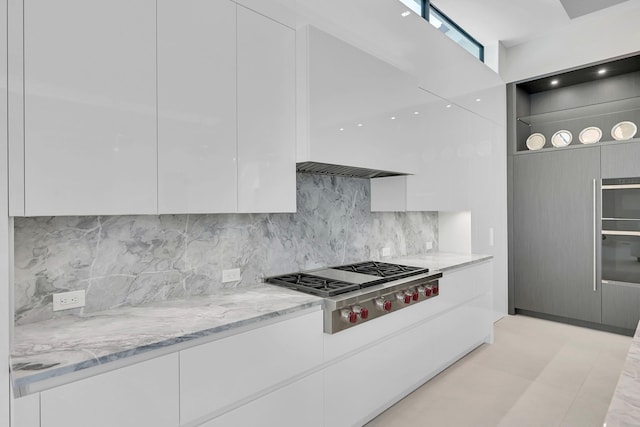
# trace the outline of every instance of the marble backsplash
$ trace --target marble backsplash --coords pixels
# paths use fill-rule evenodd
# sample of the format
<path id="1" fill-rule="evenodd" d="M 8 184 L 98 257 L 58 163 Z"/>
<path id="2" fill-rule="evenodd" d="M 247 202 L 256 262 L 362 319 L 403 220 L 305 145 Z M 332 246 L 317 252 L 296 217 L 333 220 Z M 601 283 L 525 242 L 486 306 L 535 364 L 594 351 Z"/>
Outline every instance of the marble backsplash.
<path id="1" fill-rule="evenodd" d="M 297 182 L 297 214 L 238 214 L 15 218 L 15 269 L 14 292 L 15 322 L 21 324 L 48 319 L 62 314 L 52 312 L 52 293 L 79 289 L 86 289 L 86 307 L 61 312 L 79 314 L 100 311 L 116 307 L 211 293 L 221 287 L 251 286 L 265 276 L 371 259 L 381 259 L 381 247 L 390 247 L 392 257 L 426 252 L 426 241 L 431 241 L 437 250 L 437 212 L 370 213 L 370 180 L 299 174 Z M 242 278 L 239 282 L 221 283 L 222 269 L 241 268 Z"/>

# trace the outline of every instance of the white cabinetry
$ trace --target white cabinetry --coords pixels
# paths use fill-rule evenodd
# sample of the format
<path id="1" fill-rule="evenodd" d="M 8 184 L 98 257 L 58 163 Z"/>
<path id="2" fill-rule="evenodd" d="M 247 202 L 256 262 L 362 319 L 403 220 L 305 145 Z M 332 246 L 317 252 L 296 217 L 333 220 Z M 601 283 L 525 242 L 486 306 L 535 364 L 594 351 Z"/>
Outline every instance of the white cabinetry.
<path id="1" fill-rule="evenodd" d="M 133 213 L 156 214 L 156 107 L 155 0 L 146 0 L 131 2 L 123 0 L 103 1 L 63 0 L 54 2 L 43 0 L 24 1 L 24 171 L 25 215 L 77 215 Z"/>
<path id="2" fill-rule="evenodd" d="M 296 23 L 296 0 L 235 0 L 238 4 L 246 7 L 274 20 L 295 29 Z"/>
<path id="3" fill-rule="evenodd" d="M 11 427 L 40 427 L 40 395 L 36 393 L 30 395 L 18 398 L 13 398 L 11 402 Z"/>
<path id="4" fill-rule="evenodd" d="M 160 213 L 202 213 L 235 212 L 237 208 L 236 126 L 236 4 L 228 0 L 217 1 L 195 0 L 180 1 L 170 0 L 158 0 L 158 201 Z"/>
<path id="5" fill-rule="evenodd" d="M 419 105 L 424 113 L 420 119 L 415 121 L 415 127 L 412 132 L 421 137 L 410 140 L 412 157 L 408 161 L 415 174 L 408 176 L 380 178 L 372 179 L 372 211 L 461 211 L 470 210 L 481 205 L 473 202 L 477 194 L 486 197 L 488 190 L 496 186 L 493 181 L 493 169 L 498 167 L 494 159 L 494 150 L 501 137 L 496 131 L 497 125 L 480 116 L 444 99 L 436 98 Z"/>
<path id="6" fill-rule="evenodd" d="M 248 398 L 321 364 L 323 351 L 322 311 L 317 311 L 312 313 L 182 351 L 180 355 L 180 396 L 181 420 L 183 424 L 201 420 L 221 412 L 240 401 Z M 298 401 L 303 402 L 308 398 L 302 395 Z"/>
<path id="7" fill-rule="evenodd" d="M 479 345 L 492 340 L 492 300 L 491 293 L 492 263 L 488 262 L 458 271 L 446 273 L 440 281 L 440 296 L 422 304 L 423 314 L 416 319 L 408 313 L 393 320 L 396 329 L 371 341 L 372 344 L 344 359 L 325 368 L 325 425 L 334 427 L 362 425 L 377 415 Z M 327 354 L 334 355 L 337 348 L 347 349 L 347 340 L 336 340 L 338 335 L 326 338 Z M 401 314 L 421 307 L 417 306 L 394 314 Z M 392 315 L 381 318 L 390 325 Z"/>
<path id="8" fill-rule="evenodd" d="M 280 212 L 295 212 L 295 30 L 228 0 L 210 2 L 198 0 L 184 1 L 160 0 L 158 4 L 158 111 L 159 115 L 158 156 L 159 213 Z"/>
<path id="9" fill-rule="evenodd" d="M 310 427 L 320 427 L 325 426 L 323 418 L 323 373 L 315 373 L 263 397 L 249 403 L 242 407 L 227 413 L 201 426 L 206 427 L 250 426 L 255 427 L 297 427 L 301 426 Z"/>
<path id="10" fill-rule="evenodd" d="M 407 172 L 407 160 L 411 155 L 402 149 L 408 147 L 408 139 L 415 137 L 410 124 L 420 117 L 420 111 L 413 108 L 419 95 L 416 78 L 387 63 L 312 26 L 308 26 L 298 30 L 298 162 L 310 161 L 403 172 Z"/>
<path id="11" fill-rule="evenodd" d="M 114 427 L 137 427 L 141 426 L 168 427 L 176 427 L 179 423 L 178 354 L 176 353 L 82 380 L 49 390 L 41 392 L 41 427 Z"/>
<path id="12" fill-rule="evenodd" d="M 238 73 L 238 212 L 296 212 L 295 137 L 296 128 L 295 117 L 295 32 L 291 29 L 243 7 L 238 7 L 237 51 Z"/>

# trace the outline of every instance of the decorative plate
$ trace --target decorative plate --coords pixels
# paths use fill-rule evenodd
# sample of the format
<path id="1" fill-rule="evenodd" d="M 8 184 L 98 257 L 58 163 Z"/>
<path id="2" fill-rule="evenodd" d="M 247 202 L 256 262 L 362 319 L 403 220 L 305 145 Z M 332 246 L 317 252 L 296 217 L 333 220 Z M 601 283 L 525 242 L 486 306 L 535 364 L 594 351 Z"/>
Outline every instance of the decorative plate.
<path id="1" fill-rule="evenodd" d="M 596 127 L 587 127 L 580 132 L 579 137 L 579 141 L 583 144 L 591 144 L 599 142 L 602 136 L 602 132 L 600 128 Z"/>
<path id="2" fill-rule="evenodd" d="M 636 135 L 637 129 L 636 124 L 630 121 L 625 121 L 618 123 L 612 128 L 611 133 L 612 137 L 616 140 L 627 140 L 631 139 Z"/>
<path id="3" fill-rule="evenodd" d="M 571 132 L 567 130 L 560 130 L 555 133 L 551 138 L 551 142 L 554 147 L 564 147 L 568 146 L 571 142 L 573 137 Z"/>
<path id="4" fill-rule="evenodd" d="M 540 133 L 533 133 L 528 137 L 526 141 L 526 145 L 529 150 L 538 150 L 544 147 L 545 143 L 546 143 L 546 139 L 544 135 Z"/>

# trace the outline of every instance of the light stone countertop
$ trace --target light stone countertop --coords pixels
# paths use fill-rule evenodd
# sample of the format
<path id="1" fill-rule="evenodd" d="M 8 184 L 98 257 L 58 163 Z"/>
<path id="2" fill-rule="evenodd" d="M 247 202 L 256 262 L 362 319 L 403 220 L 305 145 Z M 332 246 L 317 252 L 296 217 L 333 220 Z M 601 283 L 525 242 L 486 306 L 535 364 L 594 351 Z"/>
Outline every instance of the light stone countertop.
<path id="1" fill-rule="evenodd" d="M 493 258 L 491 255 L 467 254 L 440 252 L 428 252 L 423 254 L 392 258 L 388 262 L 428 268 L 432 271 L 438 270 L 444 273 L 453 270 L 489 260 Z"/>
<path id="2" fill-rule="evenodd" d="M 640 323 L 639 323 L 632 340 L 628 354 L 605 419 L 604 427 L 610 427 L 635 426 L 640 426 Z"/>
<path id="3" fill-rule="evenodd" d="M 127 306 L 84 316 L 66 316 L 45 321 L 16 326 L 14 332 L 14 342 L 11 359 L 13 385 L 16 396 L 24 395 L 79 379 L 77 375 L 69 375 L 82 370 L 99 367 L 105 372 L 104 364 L 131 357 L 131 363 L 151 358 L 172 347 L 170 352 L 179 350 L 177 345 L 198 339 L 202 341 L 228 335 L 234 330 L 241 332 L 252 327 L 260 327 L 268 320 L 306 310 L 316 306 L 321 310 L 322 298 L 268 284 L 260 284 L 232 289 L 222 289 L 214 295 L 167 301 L 136 307 Z M 86 372 L 85 376 L 96 375 L 97 368 L 91 372 Z M 123 367 L 113 362 L 113 368 Z M 62 376 L 67 376 L 69 381 L 63 381 Z"/>
<path id="4" fill-rule="evenodd" d="M 199 343 L 220 338 L 260 326 L 279 317 L 292 315 L 316 307 L 320 309 L 323 303 L 322 298 L 268 284 L 256 284 L 230 289 L 222 289 L 214 295 L 167 301 L 140 306 L 128 306 L 83 316 L 68 316 L 16 326 L 11 359 L 11 372 L 15 396 L 20 396 L 32 393 L 164 354 L 176 351 L 195 340 Z M 491 256 L 483 255 L 430 252 L 425 254 L 385 259 L 381 261 L 418 266 L 445 272 L 490 260 Z"/>

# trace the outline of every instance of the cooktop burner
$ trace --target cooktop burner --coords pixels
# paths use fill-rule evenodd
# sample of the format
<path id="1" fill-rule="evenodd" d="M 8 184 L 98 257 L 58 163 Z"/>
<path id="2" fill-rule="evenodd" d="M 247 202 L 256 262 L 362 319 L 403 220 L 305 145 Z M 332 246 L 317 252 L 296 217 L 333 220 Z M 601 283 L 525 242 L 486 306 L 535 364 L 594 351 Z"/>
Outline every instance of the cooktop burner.
<path id="1" fill-rule="evenodd" d="M 423 268 L 379 262 L 369 261 L 311 271 L 307 273 L 302 272 L 270 277 L 266 278 L 265 281 L 323 297 L 330 297 L 403 278 L 428 272 L 430 270 Z"/>
<path id="2" fill-rule="evenodd" d="M 429 270 L 418 267 L 410 266 L 380 262 L 372 261 L 367 262 L 364 262 L 334 267 L 332 268 L 347 271 L 352 271 L 358 273 L 384 277 L 396 276 L 401 277 L 405 277 L 410 275 L 417 274 L 416 271 L 424 270 L 426 272 Z"/>
<path id="3" fill-rule="evenodd" d="M 322 277 L 304 273 L 295 273 L 266 279 L 268 282 L 284 285 L 293 289 L 325 297 L 332 296 L 359 289 L 360 287 L 358 284 Z"/>

